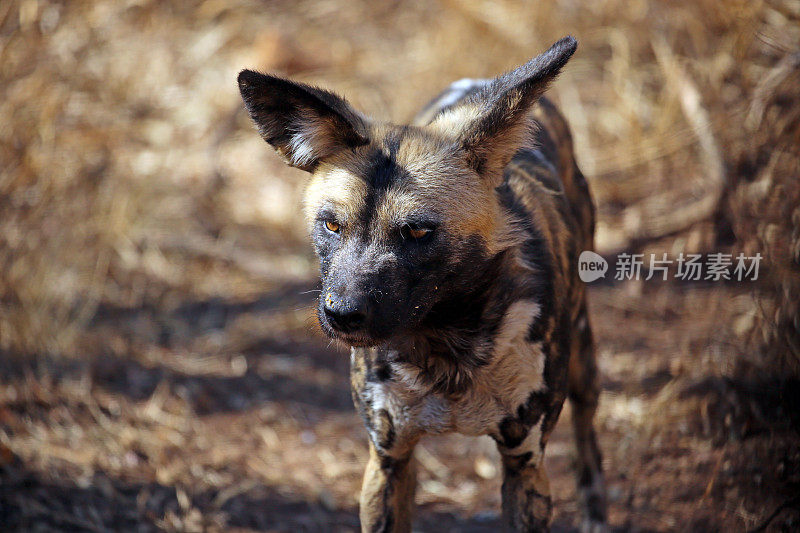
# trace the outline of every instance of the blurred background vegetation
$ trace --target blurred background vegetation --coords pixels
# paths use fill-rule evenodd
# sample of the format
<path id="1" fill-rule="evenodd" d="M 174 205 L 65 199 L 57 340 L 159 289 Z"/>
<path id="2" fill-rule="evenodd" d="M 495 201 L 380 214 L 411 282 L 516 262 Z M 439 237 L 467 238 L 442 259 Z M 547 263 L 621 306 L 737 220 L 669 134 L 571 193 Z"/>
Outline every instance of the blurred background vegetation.
<path id="1" fill-rule="evenodd" d="M 313 316 L 316 265 L 299 215 L 304 173 L 286 168 L 256 134 L 240 103 L 235 77 L 244 66 L 274 72 L 337 90 L 367 114 L 403 122 L 450 81 L 465 77 L 489 77 L 524 61 L 567 33 L 579 38 L 580 49 L 550 93 L 572 124 L 580 167 L 588 177 L 599 209 L 598 250 L 602 253 L 760 253 L 765 257 L 757 283 L 610 282 L 590 289 L 604 379 L 600 427 L 610 490 L 612 523 L 620 530 L 796 529 L 800 520 L 800 448 L 797 431 L 800 347 L 800 2 L 794 0 L 556 1 L 530 3 L 482 0 L 421 2 L 313 1 L 9 1 L 0 4 L 0 530 L 351 530 L 357 526 L 357 493 L 366 456 L 366 436 L 349 402 L 346 355 L 317 334 Z M 423 531 L 492 531 L 498 526 L 499 478 L 492 442 L 454 436 L 424 442 L 420 449 L 419 526 Z M 570 435 L 562 421 L 548 450 L 558 530 L 576 525 Z"/>

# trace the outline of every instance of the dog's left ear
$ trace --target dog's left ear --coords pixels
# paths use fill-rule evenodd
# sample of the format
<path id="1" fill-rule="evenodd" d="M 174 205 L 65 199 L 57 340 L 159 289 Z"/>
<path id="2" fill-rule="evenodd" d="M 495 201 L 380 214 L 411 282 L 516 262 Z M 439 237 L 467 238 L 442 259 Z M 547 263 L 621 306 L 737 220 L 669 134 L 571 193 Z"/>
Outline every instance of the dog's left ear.
<path id="1" fill-rule="evenodd" d="M 493 185 L 499 184 L 505 167 L 524 141 L 531 127 L 528 112 L 576 50 L 578 41 L 569 36 L 558 41 L 545 52 L 519 67 L 490 81 L 482 89 L 441 115 L 430 126 L 458 131 L 458 140 L 465 151 L 469 165 Z"/>
<path id="2" fill-rule="evenodd" d="M 330 92 L 304 84 L 244 69 L 238 76 L 238 85 L 247 110 L 257 126 L 262 137 L 282 155 L 290 165 L 311 172 L 319 161 L 344 149 L 356 147 L 368 143 L 366 120 L 343 99 Z"/>

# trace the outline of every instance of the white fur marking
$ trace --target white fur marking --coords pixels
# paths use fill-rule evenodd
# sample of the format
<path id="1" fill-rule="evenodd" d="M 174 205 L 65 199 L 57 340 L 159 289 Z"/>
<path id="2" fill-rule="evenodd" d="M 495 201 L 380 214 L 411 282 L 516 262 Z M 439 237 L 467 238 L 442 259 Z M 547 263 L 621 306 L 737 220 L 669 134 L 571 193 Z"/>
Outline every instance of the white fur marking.
<path id="1" fill-rule="evenodd" d="M 541 342 L 531 343 L 526 340 L 530 324 L 539 316 L 540 306 L 532 300 L 520 300 L 510 306 L 496 338 L 490 363 L 476 372 L 472 386 L 463 396 L 453 400 L 431 390 L 419 374 L 421 370 L 401 363 L 393 363 L 392 367 L 396 380 L 384 383 L 367 382 L 365 395 L 375 411 L 385 407 L 392 417 L 398 442 L 419 431 L 438 433 L 454 431 L 467 435 L 484 435 L 497 426 L 504 417 L 516 412 L 519 406 L 528 400 L 530 393 L 543 388 L 544 355 Z M 540 444 L 540 426 L 534 426 L 523 444 L 538 459 L 541 455 Z"/>
<path id="2" fill-rule="evenodd" d="M 330 155 L 337 150 L 337 140 L 321 119 L 316 115 L 310 112 L 305 112 L 300 116 L 296 118 L 291 136 L 289 150 L 289 156 L 293 164 L 299 166 L 305 166 L 317 160 Z"/>
<path id="3" fill-rule="evenodd" d="M 448 88 L 447 92 L 437 103 L 437 107 L 440 109 L 450 106 L 456 103 L 472 89 L 476 87 L 484 87 L 490 80 L 465 78 L 452 83 Z"/>
<path id="4" fill-rule="evenodd" d="M 508 309 L 504 317 L 500 332 L 495 340 L 495 353 L 501 355 L 506 353 L 513 348 L 517 348 L 520 342 L 526 342 L 527 333 L 530 326 L 534 319 L 538 317 L 540 312 L 540 306 L 534 300 L 519 300 L 511 305 Z"/>
<path id="5" fill-rule="evenodd" d="M 540 313 L 540 306 L 532 300 L 520 300 L 511 305 L 504 317 L 500 332 L 495 340 L 494 359 L 490 376 L 502 390 L 501 397 L 507 402 L 507 407 L 513 410 L 526 401 L 531 392 L 539 390 L 543 387 L 543 376 L 545 359 L 541 342 L 532 343 L 526 340 L 530 326 Z"/>

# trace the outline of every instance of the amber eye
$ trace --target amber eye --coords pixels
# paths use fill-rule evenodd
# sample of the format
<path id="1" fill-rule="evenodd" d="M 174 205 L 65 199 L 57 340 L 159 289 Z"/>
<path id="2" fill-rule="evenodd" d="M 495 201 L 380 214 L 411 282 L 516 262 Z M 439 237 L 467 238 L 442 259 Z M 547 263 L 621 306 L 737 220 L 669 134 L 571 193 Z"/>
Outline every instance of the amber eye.
<path id="1" fill-rule="evenodd" d="M 415 239 L 421 239 L 428 235 L 429 234 L 431 230 L 427 229 L 409 229 L 408 231 L 410 236 Z"/>
<path id="2" fill-rule="evenodd" d="M 338 233 L 340 229 L 340 225 L 338 223 L 328 220 L 329 221 L 325 221 L 325 227 L 330 231 L 334 233 Z"/>

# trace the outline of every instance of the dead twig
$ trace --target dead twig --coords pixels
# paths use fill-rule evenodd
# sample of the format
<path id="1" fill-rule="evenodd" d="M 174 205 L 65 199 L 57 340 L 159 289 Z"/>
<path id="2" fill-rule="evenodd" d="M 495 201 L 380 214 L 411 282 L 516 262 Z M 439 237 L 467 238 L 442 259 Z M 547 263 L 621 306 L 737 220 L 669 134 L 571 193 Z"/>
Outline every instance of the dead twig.
<path id="1" fill-rule="evenodd" d="M 646 241 L 677 233 L 712 217 L 718 210 L 726 182 L 726 178 L 722 156 L 712 130 L 711 121 L 707 112 L 703 106 L 700 91 L 677 59 L 664 38 L 653 38 L 651 45 L 657 60 L 663 71 L 667 82 L 678 98 L 685 118 L 689 124 L 700 148 L 702 162 L 705 169 L 702 194 L 698 199 L 687 202 L 679 194 L 665 193 L 633 207 L 648 216 L 638 217 L 638 227 L 632 229 L 631 241 Z"/>
<path id="2" fill-rule="evenodd" d="M 778 87 L 786 78 L 800 67 L 800 51 L 785 55 L 768 74 L 762 78 L 755 89 L 753 98 L 747 114 L 745 124 L 748 129 L 753 130 L 757 128 L 762 118 L 767 105 Z"/>

